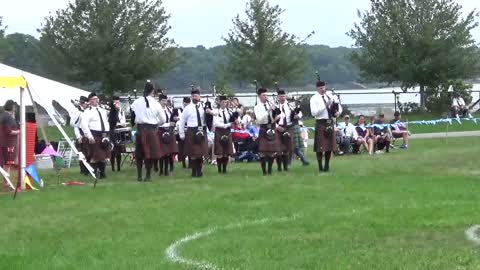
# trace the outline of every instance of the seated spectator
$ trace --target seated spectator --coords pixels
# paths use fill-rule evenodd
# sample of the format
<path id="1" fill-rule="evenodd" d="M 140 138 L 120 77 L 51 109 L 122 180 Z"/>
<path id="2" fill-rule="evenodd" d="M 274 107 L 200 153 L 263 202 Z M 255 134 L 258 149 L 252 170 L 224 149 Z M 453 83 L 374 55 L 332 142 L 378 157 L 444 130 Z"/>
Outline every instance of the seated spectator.
<path id="1" fill-rule="evenodd" d="M 347 154 L 350 153 L 350 145 L 358 140 L 358 135 L 354 125 L 350 122 L 350 116 L 345 114 L 344 118 L 344 122 L 340 123 L 339 123 L 337 128 L 339 131 L 337 137 L 337 142 L 339 146 L 340 151 L 340 155 L 342 152 Z"/>
<path id="2" fill-rule="evenodd" d="M 355 126 L 356 126 L 355 129 L 357 133 L 357 139 L 353 148 L 353 153 L 358 153 L 360 149 L 360 145 L 361 147 L 363 144 L 364 149 L 371 155 L 373 154 L 374 146 L 374 142 L 373 135 L 371 132 L 371 130 L 366 127 L 365 122 L 365 117 L 362 115 L 360 115 L 357 122 Z"/>
<path id="3" fill-rule="evenodd" d="M 453 114 L 456 118 L 460 118 L 460 116 L 464 117 L 468 116 L 469 118 L 473 118 L 469 111 L 469 109 L 464 100 L 458 92 L 453 92 L 453 97 L 451 109 L 452 109 L 452 116 Z"/>
<path id="4" fill-rule="evenodd" d="M 373 125 L 373 129 L 374 139 L 375 145 L 378 151 L 385 149 L 385 153 L 389 153 L 391 140 L 391 131 L 388 124 L 386 126 L 385 122 L 384 115 L 380 114 Z"/>
<path id="5" fill-rule="evenodd" d="M 407 129 L 406 125 L 401 121 L 401 116 L 400 112 L 396 111 L 394 114 L 394 118 L 391 122 L 390 120 L 391 127 L 391 131 L 393 138 L 403 138 L 403 143 L 401 147 L 400 148 L 404 149 L 408 149 L 408 141 L 410 133 Z"/>

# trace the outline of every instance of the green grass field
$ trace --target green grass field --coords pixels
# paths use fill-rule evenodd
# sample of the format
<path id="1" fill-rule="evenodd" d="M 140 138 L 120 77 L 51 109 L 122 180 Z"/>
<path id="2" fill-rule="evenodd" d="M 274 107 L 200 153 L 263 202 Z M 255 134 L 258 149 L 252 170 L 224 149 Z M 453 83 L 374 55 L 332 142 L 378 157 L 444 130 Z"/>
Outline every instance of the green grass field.
<path id="1" fill-rule="evenodd" d="M 54 171 L 40 171 L 41 175 L 48 185 L 40 191 L 23 193 L 14 201 L 10 195 L 0 195 L 1 218 L 0 241 L 0 269 L 199 269 L 199 263 L 206 269 L 472 269 L 480 269 L 480 248 L 465 239 L 464 231 L 473 224 L 480 224 L 480 170 L 478 166 L 480 138 L 441 140 L 412 140 L 409 151 L 397 150 L 388 155 L 339 157 L 333 160 L 332 173 L 319 175 L 314 165 L 303 167 L 296 162 L 288 174 L 275 173 L 272 177 L 261 177 L 258 164 L 233 164 L 227 176 L 217 176 L 215 167 L 209 166 L 202 180 L 191 180 L 188 171 L 177 168 L 173 177 L 156 177 L 152 183 L 136 183 L 133 168 L 121 173 L 109 173 L 107 182 L 101 182 L 95 191 L 90 185 L 63 187 L 58 185 Z M 191 236 L 190 241 L 178 242 L 169 255 L 180 256 L 193 265 L 172 262 L 166 254 L 167 247 L 187 236 Z M 77 176 L 76 169 L 62 172 L 62 181 L 75 180 L 87 180 Z"/>

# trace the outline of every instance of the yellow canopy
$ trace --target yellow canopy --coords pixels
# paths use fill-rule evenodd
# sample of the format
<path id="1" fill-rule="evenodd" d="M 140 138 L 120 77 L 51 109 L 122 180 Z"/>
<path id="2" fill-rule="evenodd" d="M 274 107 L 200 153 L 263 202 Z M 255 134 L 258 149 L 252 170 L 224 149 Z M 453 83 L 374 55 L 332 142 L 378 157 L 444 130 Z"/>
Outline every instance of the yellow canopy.
<path id="1" fill-rule="evenodd" d="M 12 89 L 13 88 L 17 88 L 21 87 L 25 89 L 26 89 L 27 85 L 27 83 L 24 77 L 22 76 L 19 76 L 15 77 L 0 77 L 0 88 L 8 88 Z"/>

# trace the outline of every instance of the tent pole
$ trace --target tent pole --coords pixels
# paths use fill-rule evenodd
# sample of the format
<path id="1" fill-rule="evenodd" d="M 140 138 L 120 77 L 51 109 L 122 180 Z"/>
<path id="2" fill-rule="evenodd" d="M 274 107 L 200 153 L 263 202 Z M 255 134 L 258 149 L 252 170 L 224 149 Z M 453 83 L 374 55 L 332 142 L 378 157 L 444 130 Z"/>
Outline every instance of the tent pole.
<path id="1" fill-rule="evenodd" d="M 20 173 L 21 189 L 25 191 L 25 179 L 26 171 L 25 173 L 26 165 L 26 111 L 25 101 L 26 102 L 25 90 L 22 86 L 20 89 L 20 135 L 21 133 L 20 140 Z"/>
<path id="2" fill-rule="evenodd" d="M 79 156 L 79 160 L 83 163 L 89 172 L 92 177 L 96 179 L 95 175 L 94 170 L 91 166 L 87 161 L 84 156 L 83 153 L 79 152 L 70 138 L 66 133 L 52 113 L 52 112 L 45 107 L 47 113 L 57 128 L 61 133 L 64 138 L 70 146 L 73 151 Z M 32 90 L 27 84 L 28 90 L 28 91 L 32 91 Z"/>

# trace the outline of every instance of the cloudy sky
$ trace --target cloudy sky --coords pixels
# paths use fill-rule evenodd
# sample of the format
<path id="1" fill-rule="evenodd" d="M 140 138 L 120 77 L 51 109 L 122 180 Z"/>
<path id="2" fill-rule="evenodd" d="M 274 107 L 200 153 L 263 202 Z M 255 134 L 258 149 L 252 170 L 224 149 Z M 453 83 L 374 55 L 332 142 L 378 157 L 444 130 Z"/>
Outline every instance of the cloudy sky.
<path id="1" fill-rule="evenodd" d="M 317 33 L 307 41 L 311 44 L 325 44 L 331 46 L 352 46 L 352 41 L 345 34 L 357 20 L 357 9 L 364 10 L 368 9 L 370 0 L 270 0 L 274 4 L 278 4 L 286 10 L 283 16 L 283 28 L 288 32 L 304 38 L 313 30 Z M 170 24 L 173 28 L 169 34 L 179 46 L 190 46 L 203 45 L 207 47 L 223 44 L 221 37 L 226 34 L 232 26 L 231 20 L 236 14 L 243 13 L 247 0 L 163 0 L 167 12 L 171 14 Z M 40 27 L 44 17 L 58 9 L 65 8 L 69 0 L 0 0 L 0 16 L 4 16 L 4 24 L 8 26 L 7 33 L 19 32 L 31 34 L 37 37 L 36 29 Z M 480 11 L 480 0 L 457 0 L 464 8 L 464 12 L 476 9 Z M 474 38 L 480 43 L 480 27 L 474 31 Z"/>

